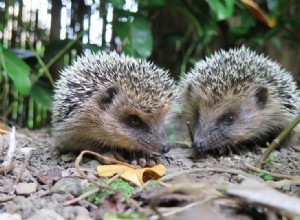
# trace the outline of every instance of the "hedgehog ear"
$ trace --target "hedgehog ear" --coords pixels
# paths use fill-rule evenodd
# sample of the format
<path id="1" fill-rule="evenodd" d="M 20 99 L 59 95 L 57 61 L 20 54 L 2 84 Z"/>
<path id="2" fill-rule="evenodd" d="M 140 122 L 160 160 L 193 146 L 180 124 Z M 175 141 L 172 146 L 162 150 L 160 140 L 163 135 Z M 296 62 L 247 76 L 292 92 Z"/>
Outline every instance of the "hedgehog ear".
<path id="1" fill-rule="evenodd" d="M 268 88 L 262 85 L 257 85 L 253 87 L 252 86 L 251 93 L 255 100 L 255 102 L 259 109 L 263 109 L 265 106 L 267 102 L 269 97 L 269 93 Z"/>
<path id="2" fill-rule="evenodd" d="M 101 109 L 106 109 L 113 101 L 118 92 L 118 88 L 116 87 L 111 87 L 107 88 L 101 95 L 100 100 L 100 105 Z"/>

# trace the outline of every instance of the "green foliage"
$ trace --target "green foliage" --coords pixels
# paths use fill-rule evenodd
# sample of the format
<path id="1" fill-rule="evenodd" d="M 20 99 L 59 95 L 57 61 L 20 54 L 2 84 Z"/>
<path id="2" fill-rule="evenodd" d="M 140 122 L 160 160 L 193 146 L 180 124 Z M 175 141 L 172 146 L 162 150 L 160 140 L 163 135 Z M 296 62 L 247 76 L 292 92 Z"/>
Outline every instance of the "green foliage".
<path id="1" fill-rule="evenodd" d="M 130 12 L 129 16 L 133 16 L 133 21 L 130 21 L 130 17 L 124 18 L 128 21 L 124 22 L 117 21 L 113 24 L 114 29 L 121 39 L 123 44 L 123 51 L 127 54 L 136 57 L 146 58 L 150 56 L 152 52 L 152 35 L 151 26 L 148 20 L 144 17 L 140 15 L 136 14 L 131 14 Z"/>
<path id="2" fill-rule="evenodd" d="M 271 163 L 275 161 L 276 159 L 277 158 L 273 155 L 271 155 L 267 158 L 266 162 L 269 163 Z"/>
<path id="3" fill-rule="evenodd" d="M 274 179 L 274 178 L 271 174 L 261 173 L 256 173 L 255 175 L 259 176 L 261 178 L 265 181 L 269 181 Z"/>
<path id="4" fill-rule="evenodd" d="M 297 216 L 292 219 L 293 220 L 300 220 L 300 216 Z"/>
<path id="5" fill-rule="evenodd" d="M 206 1 L 209 5 L 213 14 L 213 15 L 217 21 L 225 20 L 226 19 L 230 18 L 233 14 L 234 10 L 234 6 L 235 0 L 206 0 Z"/>
<path id="6" fill-rule="evenodd" d="M 52 108 L 51 107 L 52 100 L 53 94 L 53 92 L 52 88 L 48 85 L 44 85 L 38 81 L 32 86 L 31 92 L 31 96 L 35 101 L 48 109 Z"/>
<path id="7" fill-rule="evenodd" d="M 29 93 L 31 88 L 31 81 L 29 77 L 30 69 L 30 68 L 24 61 L 8 50 L 3 48 L 1 44 L 0 45 L 0 62 L 1 66 L 6 72 L 13 81 L 16 88 L 20 93 L 20 94 L 25 95 Z"/>
<path id="8" fill-rule="evenodd" d="M 103 217 L 103 220 L 114 220 L 131 219 L 142 219 L 146 218 L 146 214 L 144 213 L 139 213 L 133 212 L 131 213 L 105 213 Z"/>
<path id="9" fill-rule="evenodd" d="M 300 1 L 294 0 L 281 1 L 277 0 L 255 1 L 264 13 L 264 19 L 274 18 L 274 25 L 268 25 L 244 3 L 239 0 L 137 0 L 132 2 L 137 5 L 137 10 L 126 7 L 129 1 L 121 0 L 103 0 L 99 9 L 100 19 L 106 19 L 108 5 L 113 7 L 113 22 L 108 24 L 113 26 L 112 40 L 107 47 L 105 40 L 102 41 L 102 46 L 82 43 L 84 31 L 78 32 L 78 26 L 72 29 L 78 38 L 47 42 L 49 36 L 44 29 L 32 30 L 32 25 L 28 20 L 21 24 L 22 29 L 26 29 L 25 33 L 37 33 L 35 43 L 39 40 L 43 45 L 37 50 L 33 49 L 39 62 L 34 66 L 29 65 L 10 51 L 10 47 L 16 47 L 7 40 L 1 40 L 4 46 L 0 45 L 0 66 L 4 74 L 0 75 L 0 83 L 6 82 L 8 77 L 12 82 L 13 86 L 5 84 L 0 99 L 6 105 L 1 109 L 23 112 L 27 115 L 31 115 L 32 119 L 40 117 L 36 115 L 41 109 L 49 110 L 51 105 L 53 92 L 53 83 L 52 78 L 58 78 L 50 69 L 60 57 L 64 60 L 63 66 L 70 63 L 75 57 L 86 49 L 92 50 L 122 48 L 123 52 L 134 57 L 149 58 L 166 68 L 177 78 L 192 67 L 198 59 L 219 48 L 227 48 L 242 44 L 249 44 L 255 47 L 263 47 L 271 44 L 279 51 L 284 49 L 284 42 L 289 42 L 299 48 L 300 44 L 300 12 Z M 87 11 L 91 11 L 89 7 L 95 3 L 90 3 L 85 6 L 90 10 L 81 11 L 84 15 L 88 15 Z M 8 26 L 4 21 L 0 21 L 1 30 Z M 81 22 L 72 17 L 72 24 L 77 25 Z M 7 11 L 4 20 L 8 21 L 11 16 Z M 19 105 L 13 102 L 11 97 L 18 99 Z M 24 45 L 18 47 L 22 48 L 28 48 L 28 41 Z M 36 109 L 21 109 L 39 105 Z M 105 27 L 102 32 L 101 38 L 105 38 Z M 120 39 L 121 44 L 117 43 L 116 39 Z M 4 116 L 9 114 L 1 112 Z M 15 37 L 20 40 L 20 35 Z M 35 124 L 32 122 L 26 124 Z"/>
<path id="10" fill-rule="evenodd" d="M 131 185 L 127 182 L 119 178 L 118 178 L 109 185 L 111 188 L 120 190 L 121 192 L 127 195 L 130 195 L 135 189 L 135 187 Z M 103 189 L 88 197 L 87 200 L 96 204 L 99 204 L 102 198 L 107 195 L 113 193 L 112 191 L 105 189 Z M 90 186 L 86 187 L 83 191 L 83 193 L 88 192 L 98 187 L 97 186 L 96 184 L 91 184 Z M 108 180 L 108 178 L 105 178 L 100 181 L 99 180 L 99 184 L 105 184 Z"/>

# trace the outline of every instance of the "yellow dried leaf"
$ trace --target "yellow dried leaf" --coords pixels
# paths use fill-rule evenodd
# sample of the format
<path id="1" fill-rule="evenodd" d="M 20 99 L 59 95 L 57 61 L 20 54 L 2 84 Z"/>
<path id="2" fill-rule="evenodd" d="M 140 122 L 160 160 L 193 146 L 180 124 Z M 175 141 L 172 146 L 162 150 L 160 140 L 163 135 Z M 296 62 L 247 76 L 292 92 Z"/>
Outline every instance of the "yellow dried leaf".
<path id="1" fill-rule="evenodd" d="M 261 21 L 266 24 L 270 28 L 275 26 L 277 22 L 276 18 L 269 18 L 265 13 L 259 6 L 259 5 L 252 0 L 241 0 L 245 5 L 249 7 L 253 15 L 259 19 Z"/>
<path id="2" fill-rule="evenodd" d="M 106 165 L 98 166 L 97 168 L 97 172 L 99 176 L 104 177 L 109 177 L 121 172 L 123 172 L 121 175 L 122 178 L 137 185 L 138 186 L 140 186 L 150 179 L 157 179 L 161 177 L 165 174 L 166 170 L 166 168 L 161 164 L 156 165 L 152 167 L 144 168 L 133 168 L 123 165 L 119 165 L 115 164 L 117 165 Z"/>
<path id="3" fill-rule="evenodd" d="M 8 131 L 8 127 L 6 125 L 2 123 L 0 123 L 0 134 L 4 134 Z"/>

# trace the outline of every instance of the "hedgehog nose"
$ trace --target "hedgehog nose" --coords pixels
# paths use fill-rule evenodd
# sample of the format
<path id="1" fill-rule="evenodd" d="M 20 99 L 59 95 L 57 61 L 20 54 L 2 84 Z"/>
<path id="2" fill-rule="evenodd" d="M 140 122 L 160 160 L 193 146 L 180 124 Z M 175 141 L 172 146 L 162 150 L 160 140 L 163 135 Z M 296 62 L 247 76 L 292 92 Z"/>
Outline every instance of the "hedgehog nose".
<path id="1" fill-rule="evenodd" d="M 200 139 L 198 140 L 194 140 L 193 145 L 192 143 L 192 147 L 198 151 L 203 151 L 205 148 L 205 144 L 204 140 Z"/>
<path id="2" fill-rule="evenodd" d="M 168 152 L 169 152 L 170 148 L 171 148 L 171 144 L 169 143 L 163 143 L 161 146 L 162 153 L 164 154 Z"/>

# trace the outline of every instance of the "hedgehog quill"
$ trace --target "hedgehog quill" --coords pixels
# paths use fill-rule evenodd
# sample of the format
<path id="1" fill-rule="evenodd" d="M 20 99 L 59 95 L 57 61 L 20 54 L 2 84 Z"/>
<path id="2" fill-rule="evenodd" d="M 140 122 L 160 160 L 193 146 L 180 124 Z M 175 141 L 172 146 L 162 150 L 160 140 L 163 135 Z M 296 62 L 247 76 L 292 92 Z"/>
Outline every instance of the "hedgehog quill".
<path id="1" fill-rule="evenodd" d="M 170 144 L 167 139 L 164 123 L 165 116 L 169 111 L 175 97 L 175 85 L 173 80 L 169 77 L 167 72 L 159 68 L 152 63 L 113 52 L 108 53 L 104 52 L 94 53 L 89 52 L 78 58 L 76 62 L 62 71 L 60 79 L 57 81 L 54 98 L 52 122 L 53 126 L 52 133 L 55 138 L 56 144 L 63 150 L 77 150 L 90 149 L 99 150 L 107 148 L 112 152 L 118 151 L 127 153 L 125 156 L 126 161 L 139 164 L 143 166 L 155 164 L 154 160 L 148 157 L 148 152 L 167 153 L 170 148 Z"/>
<path id="2" fill-rule="evenodd" d="M 300 93 L 290 73 L 285 70 L 277 63 L 265 56 L 257 54 L 244 46 L 240 48 L 231 49 L 227 51 L 222 50 L 203 60 L 197 62 L 194 68 L 182 78 L 180 85 L 181 101 L 183 108 L 182 116 L 185 121 L 190 121 L 193 135 L 193 146 L 197 151 L 201 152 L 213 149 L 219 149 L 221 153 L 225 149 L 237 148 L 242 145 L 264 144 L 274 139 L 300 112 Z"/>

